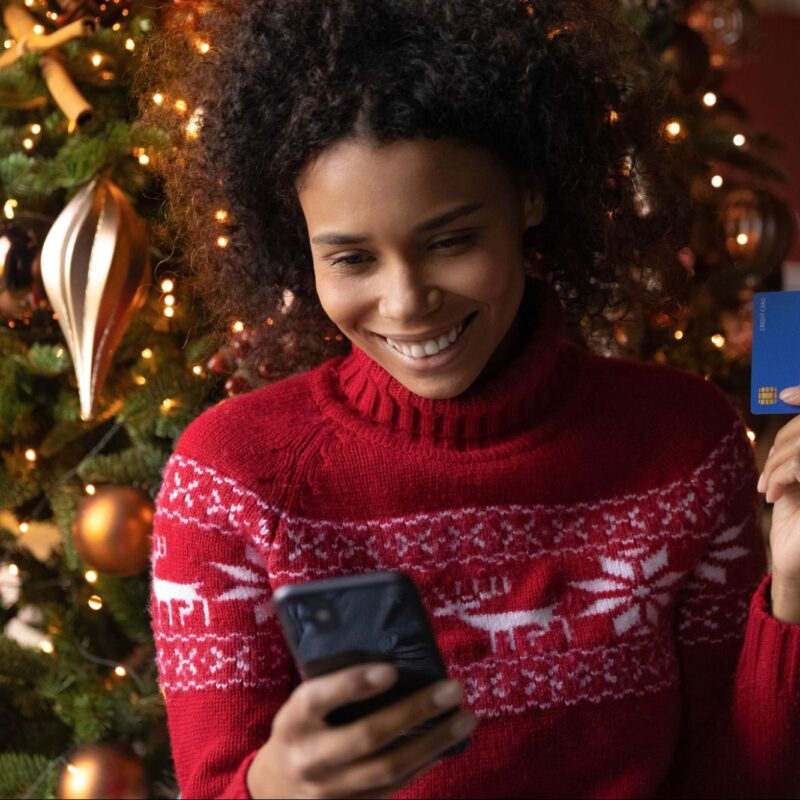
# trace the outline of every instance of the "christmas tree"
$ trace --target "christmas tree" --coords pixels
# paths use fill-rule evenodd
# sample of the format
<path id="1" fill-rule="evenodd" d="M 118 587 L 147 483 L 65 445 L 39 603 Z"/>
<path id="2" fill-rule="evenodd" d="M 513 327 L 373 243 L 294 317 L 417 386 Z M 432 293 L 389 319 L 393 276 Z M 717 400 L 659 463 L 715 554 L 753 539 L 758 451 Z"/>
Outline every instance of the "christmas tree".
<path id="1" fill-rule="evenodd" d="M 281 286 L 257 326 L 247 326 L 228 309 L 204 306 L 183 246 L 192 208 L 168 207 L 159 163 L 191 157 L 193 143 L 202 135 L 203 99 L 191 96 L 191 70 L 215 48 L 207 21 L 214 4 L 195 0 L 151 2 L 132 0 L 3 0 L 0 60 L 0 423 L 0 602 L 4 635 L 0 640 L 0 717 L 5 735 L 0 756 L 0 797 L 177 796 L 148 616 L 150 531 L 162 470 L 177 438 L 195 416 L 224 398 L 314 367 L 347 348 L 347 341 L 314 309 L 305 309 Z M 778 143 L 749 124 L 746 111 L 721 91 L 724 69 L 756 54 L 758 20 L 747 0 L 624 0 L 619 11 L 652 48 L 672 78 L 662 135 L 675 152 L 675 178 L 693 198 L 691 239 L 676 256 L 689 278 L 684 306 L 652 315 L 632 313 L 597 331 L 584 326 L 585 346 L 604 355 L 629 355 L 690 369 L 721 385 L 746 417 L 754 443 L 762 431 L 748 410 L 752 293 L 780 288 L 780 266 L 793 236 L 791 217 L 773 186 L 785 179 L 769 158 Z M 630 185 L 637 214 L 646 218 L 655 202 L 646 172 L 633 150 L 609 180 L 610 193 Z M 221 201 L 211 218 L 201 221 L 207 232 L 205 247 L 226 250 L 236 226 Z M 183 48 L 182 75 L 160 74 L 159 51 Z M 50 530 L 52 547 L 32 546 L 32 531 Z M 620 112 L 609 106 L 605 122 L 616 125 Z"/>

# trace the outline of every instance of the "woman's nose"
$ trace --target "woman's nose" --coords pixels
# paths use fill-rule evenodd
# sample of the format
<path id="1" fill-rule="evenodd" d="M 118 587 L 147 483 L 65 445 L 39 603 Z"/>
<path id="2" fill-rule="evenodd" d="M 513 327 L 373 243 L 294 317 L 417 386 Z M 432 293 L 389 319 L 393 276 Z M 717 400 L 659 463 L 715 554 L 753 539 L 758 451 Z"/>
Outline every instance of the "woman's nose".
<path id="1" fill-rule="evenodd" d="M 409 261 L 405 261 L 386 266 L 381 278 L 380 292 L 382 305 L 381 312 L 383 317 L 404 321 L 419 318 L 436 308 L 439 303 L 442 293 L 432 282 L 430 275 L 425 273 L 420 267 Z"/>

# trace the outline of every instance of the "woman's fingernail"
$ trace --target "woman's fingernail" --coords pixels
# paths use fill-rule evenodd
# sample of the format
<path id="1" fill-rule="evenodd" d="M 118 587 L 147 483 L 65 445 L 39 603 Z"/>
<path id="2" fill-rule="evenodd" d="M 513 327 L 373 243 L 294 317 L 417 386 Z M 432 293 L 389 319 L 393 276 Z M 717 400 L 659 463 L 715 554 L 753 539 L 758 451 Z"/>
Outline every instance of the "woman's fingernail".
<path id="1" fill-rule="evenodd" d="M 455 682 L 451 682 L 442 686 L 435 691 L 432 697 L 434 704 L 442 708 L 447 708 L 457 703 L 461 696 L 461 685 Z"/>
<path id="2" fill-rule="evenodd" d="M 790 403 L 800 403 L 800 386 L 793 387 L 789 387 L 780 392 L 779 396 L 782 401 Z"/>
<path id="3" fill-rule="evenodd" d="M 759 478 L 757 489 L 760 493 L 764 491 L 764 473 L 762 472 Z"/>
<path id="4" fill-rule="evenodd" d="M 372 667 L 366 673 L 366 680 L 371 684 L 375 686 L 381 686 L 389 683 L 395 678 L 395 668 L 388 664 Z"/>
<path id="5" fill-rule="evenodd" d="M 462 738 L 468 735 L 473 729 L 477 721 L 475 717 L 469 716 L 463 716 L 458 718 L 451 728 L 453 735 L 458 738 Z"/>

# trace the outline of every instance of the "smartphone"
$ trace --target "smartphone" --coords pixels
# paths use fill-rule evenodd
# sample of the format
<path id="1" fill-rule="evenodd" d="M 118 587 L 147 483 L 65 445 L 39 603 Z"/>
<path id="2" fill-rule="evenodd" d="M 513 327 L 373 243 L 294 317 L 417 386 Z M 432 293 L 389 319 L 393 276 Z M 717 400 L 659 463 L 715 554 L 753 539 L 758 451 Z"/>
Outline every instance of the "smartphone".
<path id="1" fill-rule="evenodd" d="M 298 669 L 304 679 L 314 678 L 346 667 L 369 662 L 389 662 L 398 669 L 398 680 L 386 692 L 371 698 L 342 705 L 327 715 L 326 722 L 333 726 L 346 724 L 389 705 L 433 683 L 448 677 L 427 611 L 413 579 L 401 572 L 386 571 L 346 576 L 279 587 L 274 593 L 272 602 Z M 407 736 L 418 736 L 441 721 L 459 712 L 455 707 L 413 729 Z M 457 755 L 469 746 L 469 738 L 446 750 L 444 756 Z M 404 736 L 385 749 L 392 749 L 403 743 Z"/>

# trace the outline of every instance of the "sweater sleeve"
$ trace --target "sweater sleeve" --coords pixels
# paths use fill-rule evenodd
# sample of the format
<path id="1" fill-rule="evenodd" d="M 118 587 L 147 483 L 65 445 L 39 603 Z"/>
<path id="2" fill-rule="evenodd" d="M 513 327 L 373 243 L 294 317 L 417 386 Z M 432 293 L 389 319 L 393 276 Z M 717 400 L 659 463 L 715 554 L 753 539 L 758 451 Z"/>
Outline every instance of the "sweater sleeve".
<path id="1" fill-rule="evenodd" d="M 677 608 L 676 642 L 681 682 L 681 730 L 672 768 L 660 795 L 669 797 L 788 798 L 800 795 L 800 625 L 785 624 L 770 615 L 770 575 L 766 573 L 766 555 L 759 520 L 758 474 L 750 443 L 742 426 L 737 424 L 719 467 L 719 475 L 709 482 L 709 512 L 713 521 L 708 547 L 688 578 Z"/>
<path id="2" fill-rule="evenodd" d="M 193 798 L 250 798 L 245 779 L 250 762 L 269 736 L 272 718 L 291 693 L 295 672 L 278 624 L 271 609 L 266 557 L 279 514 L 255 493 L 212 468 L 175 452 L 165 467 L 154 518 L 151 569 L 150 615 L 155 644 L 160 689 L 164 698 L 173 759 L 182 800 Z"/>

